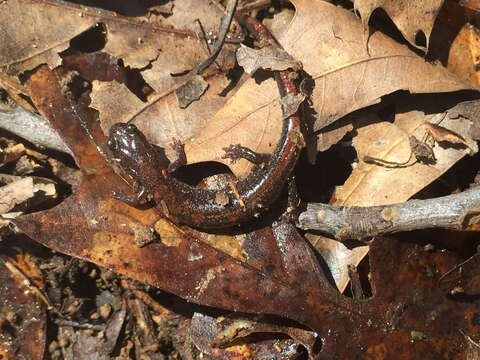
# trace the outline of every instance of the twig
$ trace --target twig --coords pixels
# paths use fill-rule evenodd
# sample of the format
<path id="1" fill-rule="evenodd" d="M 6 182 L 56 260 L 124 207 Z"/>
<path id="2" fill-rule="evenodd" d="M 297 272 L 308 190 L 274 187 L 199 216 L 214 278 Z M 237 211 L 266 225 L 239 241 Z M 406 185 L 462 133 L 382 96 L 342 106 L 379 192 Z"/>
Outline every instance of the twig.
<path id="1" fill-rule="evenodd" d="M 54 319 L 53 322 L 58 325 L 63 326 L 68 326 L 76 328 L 85 329 L 90 329 L 94 330 L 101 331 L 105 330 L 105 325 L 99 325 L 87 323 L 81 323 L 76 321 L 72 321 L 64 319 Z"/>
<path id="2" fill-rule="evenodd" d="M 224 43 L 234 15 L 238 0 L 229 0 L 226 6 L 226 13 L 220 25 L 218 36 L 213 49 L 209 57 L 190 72 L 193 74 L 201 75 L 215 60 L 220 52 L 222 48 Z"/>
<path id="3" fill-rule="evenodd" d="M 258 9 L 259 8 L 267 7 L 271 5 L 271 0 L 255 0 L 255 1 L 245 4 L 238 8 L 238 12 L 244 13 L 247 12 Z"/>
<path id="4" fill-rule="evenodd" d="M 306 211 L 299 215 L 299 228 L 317 230 L 325 233 L 340 241 L 351 239 L 364 239 L 370 237 L 403 231 L 407 231 L 430 228 L 438 228 L 463 230 L 476 223 L 480 223 L 480 185 L 460 193 L 427 200 L 412 200 L 399 204 L 369 207 L 351 207 L 335 206 L 318 203 L 308 203 Z"/>
<path id="5" fill-rule="evenodd" d="M 51 126 L 49 122 L 42 117 L 32 113 L 24 109 L 18 105 L 12 107 L 0 106 L 0 128 L 8 131 L 27 140 L 28 141 L 39 147 L 45 147 L 71 154 L 71 152 L 67 147 L 58 134 Z"/>

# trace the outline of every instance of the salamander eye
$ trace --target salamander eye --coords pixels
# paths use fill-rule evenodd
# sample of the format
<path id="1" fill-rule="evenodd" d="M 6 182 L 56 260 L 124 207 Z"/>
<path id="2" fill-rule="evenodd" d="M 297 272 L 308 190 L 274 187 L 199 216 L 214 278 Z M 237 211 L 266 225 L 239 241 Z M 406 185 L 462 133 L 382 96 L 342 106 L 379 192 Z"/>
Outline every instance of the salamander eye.
<path id="1" fill-rule="evenodd" d="M 136 133 L 137 131 L 137 129 L 135 125 L 131 124 L 130 124 L 126 127 L 126 131 L 128 131 L 130 133 Z"/>
<path id="2" fill-rule="evenodd" d="M 107 142 L 107 145 L 110 149 L 114 149 L 116 144 L 116 140 L 115 142 L 113 138 L 109 138 Z"/>

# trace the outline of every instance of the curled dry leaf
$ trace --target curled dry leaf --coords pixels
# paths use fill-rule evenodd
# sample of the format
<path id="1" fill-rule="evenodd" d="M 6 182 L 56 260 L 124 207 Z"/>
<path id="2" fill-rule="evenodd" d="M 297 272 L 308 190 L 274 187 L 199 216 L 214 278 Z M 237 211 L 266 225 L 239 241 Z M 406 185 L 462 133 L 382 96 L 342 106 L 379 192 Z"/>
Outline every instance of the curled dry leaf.
<path id="1" fill-rule="evenodd" d="M 450 47 L 448 58 L 447 68 L 461 78 L 476 86 L 480 86 L 480 76 L 477 70 L 480 63 L 480 32 L 476 26 L 466 23 L 458 33 Z"/>
<path id="2" fill-rule="evenodd" d="M 429 39 L 438 13 L 443 4 L 444 0 L 426 0 L 422 1 L 408 0 L 354 0 L 354 7 L 361 15 L 363 23 L 367 25 L 373 11 L 378 8 L 383 8 L 405 37 L 412 45 L 420 48 L 427 49 L 429 44 Z M 416 38 L 421 30 L 425 36 L 426 46 L 417 43 Z"/>

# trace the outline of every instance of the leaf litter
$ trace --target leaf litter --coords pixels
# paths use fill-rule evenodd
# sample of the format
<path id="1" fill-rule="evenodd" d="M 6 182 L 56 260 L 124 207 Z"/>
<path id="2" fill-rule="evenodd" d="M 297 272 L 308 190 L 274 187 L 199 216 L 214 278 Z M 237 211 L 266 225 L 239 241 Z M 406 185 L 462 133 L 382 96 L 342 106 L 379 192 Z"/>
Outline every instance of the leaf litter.
<path id="1" fill-rule="evenodd" d="M 396 238 L 374 240 L 369 247 L 358 246 L 343 255 L 338 247 L 344 244 L 318 245 L 318 235 L 307 234 L 308 240 L 315 241 L 316 254 L 291 223 L 277 222 L 278 212 L 273 208 L 270 216 L 226 233 L 204 233 L 170 223 L 152 208 L 134 208 L 111 198 L 112 191 L 129 188 L 104 160 L 105 138 L 98 122 L 105 131 L 115 122 L 133 120 L 154 144 L 166 148 L 173 136 L 185 141 L 188 163 L 214 160 L 221 163 L 221 148 L 238 142 L 260 152 L 269 152 L 278 142 L 282 115 L 274 82 L 240 79 L 236 87 L 224 97 L 217 96 L 229 84 L 223 73 L 232 65 L 234 45 L 230 44 L 224 55 L 226 66 L 215 64 L 206 78 L 209 83 L 206 93 L 184 111 L 179 110 L 173 93 L 185 80 L 170 75 L 195 67 L 204 55 L 200 39 L 194 30 L 158 29 L 157 25 L 95 9 L 42 1 L 41 6 L 73 23 L 61 39 L 45 37 L 42 30 L 32 28 L 25 36 L 38 32 L 42 46 L 37 52 L 29 50 L 3 62 L 8 74 L 2 77 L 2 84 L 13 83 L 16 75 L 31 69 L 23 85 L 39 113 L 49 120 L 71 150 L 83 177 L 73 194 L 54 208 L 20 217 L 12 221 L 24 232 L 51 249 L 83 259 L 179 296 L 189 302 L 221 309 L 223 315 L 210 318 L 217 325 L 223 316 L 233 312 L 276 315 L 297 322 L 279 331 L 306 347 L 309 357 L 329 358 L 336 356 L 379 356 L 415 358 L 415 354 L 460 354 L 466 338 L 459 333 L 439 331 L 445 322 L 471 336 L 479 329 L 472 319 L 476 306 L 445 295 L 437 285 L 438 278 L 462 261 L 455 251 L 432 251 L 413 242 L 400 241 Z M 379 32 L 365 34 L 362 22 L 347 10 L 320 1 L 308 2 L 297 0 L 295 17 L 278 39 L 286 51 L 303 65 L 303 70 L 314 80 L 309 111 L 316 113 L 311 128 L 319 132 L 345 115 L 381 101 L 384 96 L 401 89 L 416 93 L 448 92 L 472 88 L 437 64 L 427 63 L 413 52 Z M 428 113 L 412 106 L 412 98 L 403 100 L 394 93 L 397 103 L 394 120 L 362 124 L 362 118 L 352 117 L 341 132 L 324 141 L 324 148 L 332 147 L 346 133 L 350 133 L 358 156 L 358 162 L 346 182 L 337 188 L 331 202 L 349 205 L 368 205 L 405 201 L 439 177 L 464 156 L 475 151 L 477 102 L 462 103 Z M 69 70 L 62 53 L 69 40 L 95 25 L 100 20 L 109 31 L 103 51 L 121 60 L 127 70 L 136 68 L 147 85 L 142 93 L 133 89 L 127 78 L 106 79 L 92 69 L 93 92 L 89 94 L 88 84 L 80 95 L 64 96 L 76 75 L 65 83 Z M 345 289 L 348 279 L 344 269 L 335 276 L 335 269 L 346 268 L 337 258 L 357 256 L 356 265 L 365 254 L 370 247 L 370 291 L 363 285 L 367 300 L 361 301 L 341 294 L 330 282 L 332 274 L 340 290 Z M 365 155 L 392 163 L 404 163 L 411 155 L 410 136 L 431 142 L 436 163 L 393 168 L 362 162 Z M 226 355 L 222 347 L 232 344 L 211 342 L 211 334 L 205 334 L 199 348 L 213 356 L 242 356 L 255 358 L 255 346 Z M 251 336 L 269 329 L 257 318 L 233 324 L 233 329 L 253 328 Z M 298 340 L 288 329 L 303 326 L 305 333 L 320 335 L 321 345 Z M 252 167 L 244 161 L 234 165 L 224 162 L 237 176 L 245 175 Z M 274 354 L 275 344 L 267 342 L 258 354 Z M 147 243 L 139 242 L 149 228 L 155 230 Z M 319 253 L 325 256 L 329 271 L 319 261 Z M 98 113 L 87 107 L 89 97 Z M 398 292 L 399 284 L 408 284 L 404 292 Z M 36 66 L 45 63 L 56 70 Z M 428 35 L 429 24 L 421 22 Z M 281 346 L 293 344 L 289 338 Z M 133 346 L 124 343 L 125 352 Z M 106 357 L 113 348 L 106 346 Z"/>

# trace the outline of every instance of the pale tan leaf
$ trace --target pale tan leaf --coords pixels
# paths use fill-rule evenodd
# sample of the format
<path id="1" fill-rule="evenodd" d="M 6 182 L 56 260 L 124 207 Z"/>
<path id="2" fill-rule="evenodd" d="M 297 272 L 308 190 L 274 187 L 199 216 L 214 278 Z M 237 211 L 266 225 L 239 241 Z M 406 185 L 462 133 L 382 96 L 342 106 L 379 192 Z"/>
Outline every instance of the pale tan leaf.
<path id="1" fill-rule="evenodd" d="M 94 81 L 91 95 L 92 101 L 91 106 L 99 111 L 100 121 L 103 130 L 106 134 L 115 122 L 125 122 L 131 120 L 140 130 L 146 134 L 151 142 L 166 149 L 168 156 L 173 137 L 183 142 L 197 135 L 215 113 L 223 106 L 228 99 L 219 95 L 228 84 L 228 80 L 223 76 L 216 76 L 209 79 L 209 88 L 199 100 L 192 103 L 185 109 L 180 109 L 176 98 L 173 93 L 150 102 L 143 102 L 124 85 L 114 82 L 104 82 Z"/>
<path id="2" fill-rule="evenodd" d="M 480 63 L 480 31 L 474 26 L 466 23 L 458 33 L 450 47 L 448 58 L 447 68 L 461 78 L 469 82 L 473 85 L 478 87 L 480 84 L 480 75 L 477 70 Z"/>
<path id="3" fill-rule="evenodd" d="M 468 153 L 470 149 L 444 148 L 437 143 L 432 147 L 437 161 L 433 164 L 425 164 L 418 162 L 410 166 L 394 168 L 360 162 L 355 168 L 343 186 L 337 188 L 334 195 L 335 203 L 348 206 L 368 206 L 392 204 L 405 201 L 440 176 L 459 160 Z M 442 126 L 460 135 L 466 134 L 470 125 L 467 119 L 451 119 L 445 114 L 426 115 L 422 112 L 416 110 L 397 115 L 394 124 L 386 123 L 373 124 L 357 130 L 359 134 L 353 139 L 360 160 L 365 154 L 391 162 L 405 163 L 410 155 L 411 150 L 409 144 L 408 137 L 412 135 L 419 139 L 425 138 L 426 132 L 423 122 L 428 121 L 434 123 L 442 119 Z"/>
<path id="4" fill-rule="evenodd" d="M 0 51 L 0 67 L 7 67 L 8 74 L 17 74 L 33 68 L 43 63 L 47 63 L 52 68 L 61 64 L 61 59 L 57 53 L 69 47 L 69 40 L 96 24 L 97 19 L 81 16 L 81 7 L 55 6 L 49 6 L 42 2 L 9 1 L 5 1 L 0 4 L 0 44 L 2 44 L 2 51 Z"/>
<path id="5" fill-rule="evenodd" d="M 212 160 L 222 162 L 229 166 L 237 176 L 245 175 L 251 168 L 251 164 L 247 161 L 242 159 L 232 165 L 229 160 L 222 159 L 224 152 L 223 148 L 235 143 L 248 147 L 254 151 L 262 153 L 269 153 L 273 151 L 280 137 L 283 122 L 278 90 L 276 83 L 271 79 L 264 81 L 259 85 L 253 79 L 249 79 L 229 100 L 221 110 L 216 113 L 212 121 L 209 121 L 193 141 L 187 143 L 185 147 L 188 162 L 193 163 Z"/>
<path id="6" fill-rule="evenodd" d="M 33 179 L 31 177 L 28 177 L 15 181 L 4 186 L 0 187 L 0 214 L 4 214 L 11 209 L 16 205 L 30 198 L 34 195 Z"/>
<path id="7" fill-rule="evenodd" d="M 471 150 L 468 148 L 464 149 L 444 148 L 435 142 L 433 149 L 437 161 L 433 164 L 416 163 L 410 166 L 394 168 L 359 162 L 343 186 L 338 186 L 330 202 L 335 205 L 354 206 L 370 206 L 390 204 L 404 202 L 440 176 Z M 462 136 L 468 136 L 472 126 L 471 121 L 467 116 L 458 115 L 466 105 L 461 103 L 443 113 L 433 114 L 427 114 L 418 110 L 413 110 L 402 112 L 402 104 L 398 105 L 399 111 L 393 124 L 384 122 L 376 123 L 357 129 L 358 134 L 354 139 L 354 144 L 360 160 L 364 154 L 389 161 L 402 163 L 409 157 L 410 149 L 408 137 L 413 134 L 417 139 L 422 139 L 426 133 L 424 122 L 440 123 L 443 127 Z M 347 265 L 357 265 L 368 252 L 368 246 L 362 246 L 351 249 L 337 246 L 336 241 L 320 236 L 311 235 L 310 239 L 315 241 L 317 250 L 325 257 L 334 248 L 339 260 L 330 256 L 329 267 L 335 270 L 334 278 L 338 287 L 343 291 L 348 283 Z M 480 103 L 475 101 L 476 109 L 480 108 Z M 471 113 L 472 103 L 468 108 Z"/>
<path id="8" fill-rule="evenodd" d="M 411 0 L 354 0 L 355 9 L 360 13 L 364 24 L 368 24 L 371 15 L 374 10 L 382 7 L 405 37 L 411 44 L 420 48 L 425 48 L 416 44 L 415 39 L 419 30 L 424 33 L 426 40 L 426 48 L 428 48 L 429 39 L 438 13 L 443 4 L 444 0 L 425 0 L 421 1 Z"/>
<path id="9" fill-rule="evenodd" d="M 366 45 L 368 33 L 364 32 L 362 22 L 352 13 L 323 1 L 295 0 L 296 14 L 288 29 L 279 40 L 286 50 L 294 57 L 302 63 L 305 70 L 315 81 L 312 98 L 317 117 L 314 130 L 321 129 L 346 114 L 379 101 L 380 97 L 400 89 L 405 89 L 413 93 L 447 92 L 471 87 L 461 81 L 441 66 L 428 63 L 404 46 L 400 45 L 380 32 L 375 32 L 370 36 Z"/>

